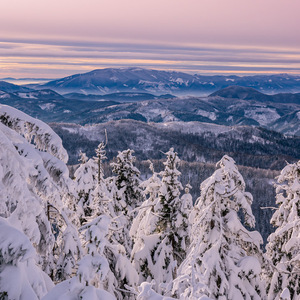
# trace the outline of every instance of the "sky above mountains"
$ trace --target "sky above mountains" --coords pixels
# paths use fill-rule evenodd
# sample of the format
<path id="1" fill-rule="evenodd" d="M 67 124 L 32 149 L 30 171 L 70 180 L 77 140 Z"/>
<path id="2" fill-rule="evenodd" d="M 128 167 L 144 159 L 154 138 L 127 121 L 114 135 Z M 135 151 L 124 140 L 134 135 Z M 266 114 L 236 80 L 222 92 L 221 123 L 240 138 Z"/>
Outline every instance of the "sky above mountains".
<path id="1" fill-rule="evenodd" d="M 229 0 L 225 1 L 219 0 L 129 0 L 42 0 L 1 0 L 0 5 L 1 16 L 0 21 L 0 77 L 39 77 L 52 78 L 90 71 L 97 68 L 134 66 L 181 71 L 192 73 L 209 74 L 264 74 L 281 73 L 300 74 L 300 41 L 299 36 L 300 20 L 298 16 L 300 9 L 300 0 Z"/>

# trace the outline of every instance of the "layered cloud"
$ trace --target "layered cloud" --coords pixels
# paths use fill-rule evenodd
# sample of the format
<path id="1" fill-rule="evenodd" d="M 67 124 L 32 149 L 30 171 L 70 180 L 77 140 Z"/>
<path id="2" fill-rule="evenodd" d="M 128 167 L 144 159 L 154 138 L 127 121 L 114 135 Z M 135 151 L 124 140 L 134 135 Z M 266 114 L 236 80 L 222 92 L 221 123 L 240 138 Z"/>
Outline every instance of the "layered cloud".
<path id="1" fill-rule="evenodd" d="M 286 2 L 279 0 L 230 0 L 226 1 L 214 0 L 188 0 L 184 1 L 170 0 L 112 0 L 78 0 L 44 1 L 30 0 L 25 1 L 9 0 L 2 0 L 0 4 L 1 15 L 0 22 L 0 77 L 58 77 L 99 68 L 110 67 L 137 66 L 152 68 L 180 70 L 192 73 L 215 74 L 234 73 L 232 74 L 283 73 L 300 74 L 300 41 L 298 37 L 300 0 L 290 0 Z"/>
<path id="2" fill-rule="evenodd" d="M 216 74 L 230 73 L 235 74 L 286 73 L 300 74 L 300 53 L 295 49 L 281 49 L 273 47 L 248 47 L 236 45 L 174 44 L 157 44 L 113 42 L 89 42 L 67 41 L 17 40 L 7 39 L 0 43 L 0 77 L 14 76 L 21 77 L 57 77 L 79 72 L 85 72 L 96 68 L 136 66 L 151 68 L 180 70 L 191 73 Z"/>

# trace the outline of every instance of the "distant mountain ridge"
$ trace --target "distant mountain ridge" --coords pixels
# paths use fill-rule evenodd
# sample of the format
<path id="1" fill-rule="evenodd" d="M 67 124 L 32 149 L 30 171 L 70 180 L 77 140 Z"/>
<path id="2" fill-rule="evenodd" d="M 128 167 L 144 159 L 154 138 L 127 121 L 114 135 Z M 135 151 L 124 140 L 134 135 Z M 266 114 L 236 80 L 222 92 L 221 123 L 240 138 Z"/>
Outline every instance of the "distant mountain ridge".
<path id="1" fill-rule="evenodd" d="M 236 86 L 230 86 L 215 92 L 208 96 L 210 97 L 214 97 L 218 96 L 223 98 L 227 98 L 245 100 L 252 100 L 264 102 L 285 103 L 293 103 L 300 104 L 300 93 L 281 93 L 273 95 L 267 95 L 260 92 L 254 89 L 255 88 Z"/>
<path id="2" fill-rule="evenodd" d="M 193 95 L 210 94 L 218 90 L 234 85 L 254 88 L 265 93 L 291 92 L 293 93 L 300 92 L 300 76 L 294 76 L 285 74 L 273 75 L 266 75 L 246 76 L 242 77 L 236 76 L 206 76 L 197 74 L 193 75 L 181 72 L 155 70 L 139 68 L 122 68 L 118 69 L 110 68 L 100 69 L 81 74 L 77 74 L 48 82 L 42 85 L 36 86 L 36 88 L 49 88 L 61 93 L 105 94 L 124 92 L 141 92 L 159 94 L 171 93 L 177 95 L 188 94 Z"/>
<path id="3" fill-rule="evenodd" d="M 21 92 L 28 92 L 32 91 L 32 89 L 25 87 L 21 86 L 6 82 L 7 81 L 0 81 L 0 91 L 8 93 Z"/>
<path id="4" fill-rule="evenodd" d="M 159 123 L 164 122 L 188 122 L 193 121 L 204 122 L 228 126 L 243 125 L 260 126 L 290 135 L 300 135 L 300 107 L 299 94 L 284 93 L 272 95 L 266 95 L 252 88 L 235 86 L 227 87 L 214 93 L 207 97 L 186 97 L 175 98 L 170 94 L 158 96 L 149 93 L 129 92 L 124 92 L 102 95 L 85 95 L 81 93 L 68 94 L 64 96 L 50 89 L 34 90 L 2 82 L 0 90 L 0 103 L 10 105 L 46 122 L 65 122 L 83 124 L 93 124 L 125 119 Z"/>

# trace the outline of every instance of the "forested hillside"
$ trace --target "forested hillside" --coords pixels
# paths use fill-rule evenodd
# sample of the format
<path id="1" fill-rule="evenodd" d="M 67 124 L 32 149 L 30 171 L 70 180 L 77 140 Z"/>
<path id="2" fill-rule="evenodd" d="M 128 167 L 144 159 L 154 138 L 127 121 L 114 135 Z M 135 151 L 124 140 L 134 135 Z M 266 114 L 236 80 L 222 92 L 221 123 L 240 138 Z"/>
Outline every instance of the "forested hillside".
<path id="1" fill-rule="evenodd" d="M 138 160 L 159 159 L 163 158 L 163 152 L 166 152 L 171 146 L 175 149 L 183 160 L 191 162 L 202 162 L 215 163 L 225 153 L 231 155 L 239 165 L 242 165 L 267 169 L 282 169 L 286 164 L 286 162 L 295 162 L 300 156 L 300 138 L 286 136 L 276 132 L 267 130 L 263 128 L 258 128 L 247 126 L 226 126 L 197 122 L 191 122 L 147 123 L 130 120 L 121 120 L 87 126 L 82 126 L 74 124 L 52 123 L 50 125 L 58 135 L 62 138 L 63 144 L 70 156 L 69 164 L 76 164 L 78 161 L 79 150 L 86 152 L 91 158 L 94 149 L 100 141 L 104 139 L 104 132 L 107 130 L 109 142 L 107 149 L 107 156 L 110 161 L 120 149 L 125 149 L 130 148 L 134 150 Z"/>

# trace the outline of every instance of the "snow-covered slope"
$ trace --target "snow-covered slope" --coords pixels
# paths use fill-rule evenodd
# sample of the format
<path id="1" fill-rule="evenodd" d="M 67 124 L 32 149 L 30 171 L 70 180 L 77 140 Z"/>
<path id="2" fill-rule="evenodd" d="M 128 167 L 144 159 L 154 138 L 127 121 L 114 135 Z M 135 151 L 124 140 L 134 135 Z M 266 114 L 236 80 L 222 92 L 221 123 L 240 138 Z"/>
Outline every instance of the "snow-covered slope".
<path id="1" fill-rule="evenodd" d="M 283 116 L 271 124 L 270 123 L 270 128 L 276 131 L 278 131 L 291 135 L 296 135 L 300 136 L 300 110 L 291 113 Z"/>

